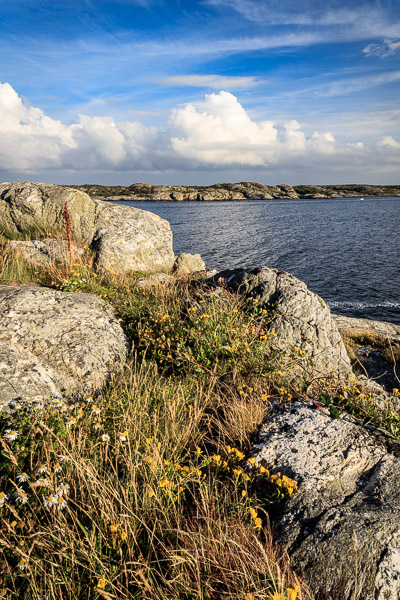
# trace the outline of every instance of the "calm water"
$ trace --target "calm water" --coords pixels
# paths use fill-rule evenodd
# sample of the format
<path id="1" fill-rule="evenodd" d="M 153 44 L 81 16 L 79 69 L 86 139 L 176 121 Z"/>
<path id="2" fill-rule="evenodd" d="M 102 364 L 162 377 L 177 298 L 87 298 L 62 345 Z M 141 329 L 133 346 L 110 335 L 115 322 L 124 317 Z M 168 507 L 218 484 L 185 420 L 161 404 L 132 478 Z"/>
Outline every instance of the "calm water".
<path id="1" fill-rule="evenodd" d="M 400 217 L 400 198 L 365 198 L 367 199 L 294 200 L 203 202 L 124 202 L 122 203 L 153 212 L 170 222 L 174 237 L 174 249 L 176 254 L 181 252 L 200 253 L 209 268 L 224 268 L 244 266 L 266 265 L 290 272 L 305 282 L 309 288 L 324 298 L 335 313 L 390 321 L 400 324 L 400 251 L 399 247 Z"/>

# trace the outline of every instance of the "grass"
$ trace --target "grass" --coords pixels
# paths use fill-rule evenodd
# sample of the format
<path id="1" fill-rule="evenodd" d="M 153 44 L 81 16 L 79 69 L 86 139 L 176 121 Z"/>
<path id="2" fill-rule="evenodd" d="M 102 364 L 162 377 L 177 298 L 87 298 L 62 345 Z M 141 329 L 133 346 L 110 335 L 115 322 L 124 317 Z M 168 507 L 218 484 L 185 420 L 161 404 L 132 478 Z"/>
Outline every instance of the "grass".
<path id="1" fill-rule="evenodd" d="M 299 492 L 296 480 L 255 465 L 249 455 L 251 440 L 266 415 L 271 397 L 287 402 L 306 391 L 301 383 L 295 390 L 291 371 L 296 365 L 299 349 L 283 354 L 274 348 L 274 337 L 267 332 L 270 315 L 222 289 L 208 294 L 182 278 L 172 285 L 141 289 L 135 286 L 139 274 L 94 273 L 88 253 L 81 262 L 35 267 L 26 263 L 21 255 L 10 256 L 4 246 L 0 255 L 0 283 L 36 283 L 67 291 L 86 291 L 112 303 L 133 346 L 126 370 L 99 392 L 78 399 L 54 399 L 42 410 L 35 409 L 29 399 L 23 400 L 12 415 L 0 414 L 0 438 L 4 454 L 0 466 L 0 594 L 5 598 L 81 600 L 104 598 L 239 600 L 312 600 L 312 593 L 290 568 L 290 560 L 273 542 L 268 515 L 269 507 Z M 308 386 L 311 397 L 330 407 L 333 417 L 342 409 L 386 428 L 400 437 L 398 413 L 376 407 L 355 379 L 347 385 L 319 379 Z"/>
<path id="2" fill-rule="evenodd" d="M 380 352 L 382 358 L 390 364 L 395 364 L 400 362 L 400 342 L 393 340 L 388 336 L 384 336 L 367 329 L 357 328 L 343 330 L 343 337 L 348 353 L 352 360 L 356 360 L 355 350 L 360 346 L 368 347 L 372 350 L 376 350 Z"/>

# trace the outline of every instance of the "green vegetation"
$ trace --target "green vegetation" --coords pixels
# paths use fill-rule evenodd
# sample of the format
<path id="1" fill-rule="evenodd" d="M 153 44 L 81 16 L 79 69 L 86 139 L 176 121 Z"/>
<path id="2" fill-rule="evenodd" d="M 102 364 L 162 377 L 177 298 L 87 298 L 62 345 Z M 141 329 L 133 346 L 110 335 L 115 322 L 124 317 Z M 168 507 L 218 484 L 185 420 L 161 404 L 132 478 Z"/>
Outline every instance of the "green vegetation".
<path id="1" fill-rule="evenodd" d="M 295 387 L 292 374 L 300 349 L 294 348 L 291 356 L 277 352 L 267 328 L 271 315 L 221 288 L 211 293 L 182 278 L 172 285 L 140 289 L 135 285 L 139 274 L 120 276 L 110 272 L 97 275 L 92 269 L 90 252 L 78 263 L 33 268 L 3 247 L 0 252 L 0 283 L 36 283 L 64 290 L 90 292 L 112 303 L 133 346 L 128 367 L 103 390 L 93 390 L 77 398 L 52 399 L 43 410 L 35 409 L 29 398 L 22 400 L 14 413 L 0 415 L 0 436 L 4 454 L 0 466 L 0 558 L 1 572 L 0 589 L 4 598 L 49 599 L 135 598 L 152 599 L 311 600 L 312 594 L 289 568 L 287 558 L 273 545 L 268 516 L 269 507 L 301 491 L 295 480 L 249 458 L 250 442 L 265 417 L 271 398 L 287 403 L 307 392 L 302 383 Z M 346 386 L 333 381 L 314 379 L 308 378 L 308 395 L 329 406 L 334 417 L 343 409 L 400 435 L 395 419 L 387 408 L 365 414 L 375 404 L 354 379 Z"/>

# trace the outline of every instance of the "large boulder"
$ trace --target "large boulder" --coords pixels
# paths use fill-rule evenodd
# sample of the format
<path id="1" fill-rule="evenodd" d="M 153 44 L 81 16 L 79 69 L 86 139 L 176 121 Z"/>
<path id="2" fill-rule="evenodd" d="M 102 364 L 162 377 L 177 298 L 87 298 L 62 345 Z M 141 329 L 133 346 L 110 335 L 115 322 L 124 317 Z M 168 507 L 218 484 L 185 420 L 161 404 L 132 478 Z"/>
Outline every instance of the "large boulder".
<path id="1" fill-rule="evenodd" d="M 84 192 L 61 186 L 24 182 L 0 185 L 0 227 L 15 233 L 27 233 L 33 239 L 36 232 L 43 233 L 50 231 L 66 232 L 64 213 L 64 206 L 67 205 L 71 221 L 72 236 L 76 241 L 93 246 L 96 250 L 96 259 L 98 268 L 120 273 L 133 270 L 150 272 L 167 271 L 171 269 L 175 259 L 172 244 L 172 233 L 168 222 L 152 213 L 131 207 L 114 205 L 98 200 L 93 200 Z"/>
<path id="2" fill-rule="evenodd" d="M 252 299 L 257 307 L 268 312 L 270 321 L 267 325 L 270 332 L 276 334 L 274 342 L 280 350 L 293 352 L 294 346 L 301 348 L 302 354 L 298 356 L 298 364 L 304 363 L 301 372 L 310 371 L 315 376 L 335 376 L 350 373 L 350 361 L 344 345 L 327 304 L 317 295 L 309 290 L 305 283 L 288 273 L 264 266 L 245 269 L 230 269 L 218 273 L 205 283 L 212 284 L 224 283 L 231 290 Z"/>
<path id="3" fill-rule="evenodd" d="M 0 406 L 25 397 L 42 400 L 55 396 L 67 395 L 101 387 L 111 375 L 122 368 L 126 361 L 128 349 L 128 341 L 111 307 L 103 300 L 91 294 L 63 292 L 37 286 L 0 286 Z"/>
<path id="4" fill-rule="evenodd" d="M 295 495 L 277 512 L 274 528 L 276 539 L 287 551 L 293 567 L 308 580 L 318 600 L 397 600 L 400 596 L 400 496 L 399 491 L 400 463 L 400 442 L 380 430 L 364 427 L 347 414 L 335 419 L 325 410 L 317 409 L 309 400 L 275 404 L 262 428 L 252 450 L 257 463 L 299 481 L 300 493 Z"/>
<path id="5" fill-rule="evenodd" d="M 194 272 L 201 271 L 205 271 L 206 267 L 204 262 L 200 254 L 181 253 L 176 259 L 172 269 L 173 274 L 177 276 L 184 276 Z"/>

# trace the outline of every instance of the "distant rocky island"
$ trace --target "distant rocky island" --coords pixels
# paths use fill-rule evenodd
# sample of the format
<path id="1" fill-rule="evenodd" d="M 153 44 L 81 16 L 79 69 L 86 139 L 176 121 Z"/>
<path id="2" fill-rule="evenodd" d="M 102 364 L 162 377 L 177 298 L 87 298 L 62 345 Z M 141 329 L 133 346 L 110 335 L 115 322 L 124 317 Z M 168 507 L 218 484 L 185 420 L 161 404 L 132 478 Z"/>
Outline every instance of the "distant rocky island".
<path id="1" fill-rule="evenodd" d="M 69 186 L 88 193 L 91 197 L 106 200 L 147 201 L 209 201 L 242 200 L 298 199 L 350 197 L 400 196 L 400 185 L 396 186 L 356 184 L 340 185 L 298 185 L 292 186 L 285 184 L 271 186 L 254 182 L 240 182 L 238 183 L 224 183 L 207 186 L 173 186 L 136 183 L 126 187 L 122 186 L 106 186 L 91 184 L 76 186 Z"/>

